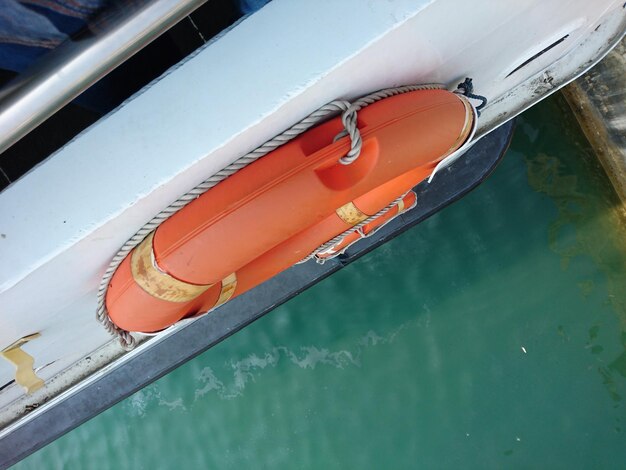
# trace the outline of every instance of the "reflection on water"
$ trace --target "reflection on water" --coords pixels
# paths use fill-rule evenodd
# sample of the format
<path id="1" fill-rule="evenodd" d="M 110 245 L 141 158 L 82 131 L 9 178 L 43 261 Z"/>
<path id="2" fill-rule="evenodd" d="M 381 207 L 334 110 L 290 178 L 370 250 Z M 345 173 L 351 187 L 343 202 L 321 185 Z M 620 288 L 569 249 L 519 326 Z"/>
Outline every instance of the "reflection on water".
<path id="1" fill-rule="evenodd" d="M 567 269 L 571 259 L 577 256 L 591 256 L 598 267 L 607 277 L 608 299 L 626 327 L 626 272 L 623 268 L 622 263 L 626 256 L 626 232 L 623 228 L 620 212 L 620 203 L 613 194 L 589 194 L 587 180 L 566 172 L 577 171 L 585 175 L 598 170 L 588 149 L 581 159 L 565 165 L 558 157 L 540 154 L 532 158 L 526 158 L 529 181 L 533 189 L 550 197 L 558 209 L 558 217 L 549 226 L 548 237 L 551 249 L 561 256 L 563 269 Z M 578 283 L 585 297 L 590 295 L 596 284 L 590 279 Z"/>
<path id="2" fill-rule="evenodd" d="M 213 393 L 220 399 L 229 400 L 243 396 L 247 383 L 256 381 L 266 368 L 275 368 L 282 360 L 303 369 L 314 369 L 319 366 L 341 369 L 348 367 L 359 367 L 362 354 L 364 349 L 383 344 L 392 343 L 399 334 L 406 329 L 415 326 L 418 322 L 407 322 L 386 335 L 382 336 L 371 330 L 359 339 L 351 350 L 344 349 L 335 351 L 314 346 L 299 346 L 297 353 L 284 346 L 278 346 L 262 353 L 253 353 L 242 359 L 231 359 L 227 365 L 227 375 L 221 379 L 217 377 L 213 369 L 209 366 L 202 368 L 196 377 L 196 388 L 194 394 L 193 402 L 204 398 L 208 393 Z M 153 385 L 135 394 L 125 402 L 128 415 L 143 416 L 149 406 L 163 406 L 171 410 L 179 409 L 187 412 L 187 405 L 179 398 L 173 401 L 164 400 L 157 385 Z"/>
<path id="3" fill-rule="evenodd" d="M 320 283 L 232 337 L 25 460 L 17 468 L 533 468 L 619 468 L 626 459 L 625 411 L 622 400 L 626 393 L 626 260 L 624 231 L 617 214 L 619 203 L 560 99 L 551 98 L 521 118 L 516 137 L 503 163 L 486 183 L 458 203 Z"/>
<path id="4" fill-rule="evenodd" d="M 598 358 L 597 368 L 608 391 L 614 401 L 620 402 L 622 398 L 613 379 L 614 372 L 626 378 L 626 270 L 623 263 L 626 258 L 626 233 L 622 218 L 622 205 L 614 193 L 606 191 L 594 191 L 594 186 L 605 183 L 605 179 L 599 170 L 598 162 L 584 142 L 580 142 L 572 149 L 563 146 L 556 155 L 539 154 L 525 158 L 529 182 L 533 189 L 550 197 L 558 209 L 558 217 L 549 225 L 548 236 L 550 248 L 560 255 L 563 269 L 568 269 L 574 257 L 588 256 L 593 260 L 595 268 L 604 274 L 607 293 L 606 300 L 620 319 L 622 352 L 614 360 Z M 589 340 L 586 346 L 591 354 L 598 355 L 604 351 L 599 335 L 604 325 L 596 324 L 589 328 Z M 592 294 L 596 286 L 594 279 L 586 279 L 577 283 L 585 299 Z M 575 141 L 577 128 L 565 128 L 565 141 Z M 530 130 L 525 134 L 532 140 L 533 132 L 531 124 L 526 124 L 521 128 Z M 563 159 L 563 154 L 574 149 L 575 157 Z M 614 337 L 614 330 L 607 333 Z"/>

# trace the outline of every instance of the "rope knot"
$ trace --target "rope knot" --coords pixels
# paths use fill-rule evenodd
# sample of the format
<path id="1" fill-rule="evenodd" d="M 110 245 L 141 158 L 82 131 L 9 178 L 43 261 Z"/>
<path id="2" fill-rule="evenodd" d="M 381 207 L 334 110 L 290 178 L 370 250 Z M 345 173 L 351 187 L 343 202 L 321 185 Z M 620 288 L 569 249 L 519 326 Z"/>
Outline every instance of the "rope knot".
<path id="1" fill-rule="evenodd" d="M 350 104 L 350 106 L 343 112 L 341 118 L 345 129 L 338 135 L 347 135 L 350 137 L 351 147 L 347 154 L 339 159 L 339 162 L 344 165 L 348 165 L 355 161 L 359 157 L 362 146 L 362 140 L 360 132 L 358 128 L 357 112 L 360 108 L 354 104 Z"/>
<path id="2" fill-rule="evenodd" d="M 467 77 L 466 76 L 465 80 L 457 85 L 457 89 L 463 90 L 462 91 L 464 95 L 473 94 L 473 81 L 471 78 Z"/>
<path id="3" fill-rule="evenodd" d="M 473 93 L 474 90 L 472 78 L 466 77 L 465 80 L 457 85 L 457 90 L 459 90 L 459 93 L 469 98 L 481 101 L 480 105 L 476 107 L 477 114 L 480 116 L 480 112 L 486 105 L 488 101 L 486 97 L 479 95 Z"/>

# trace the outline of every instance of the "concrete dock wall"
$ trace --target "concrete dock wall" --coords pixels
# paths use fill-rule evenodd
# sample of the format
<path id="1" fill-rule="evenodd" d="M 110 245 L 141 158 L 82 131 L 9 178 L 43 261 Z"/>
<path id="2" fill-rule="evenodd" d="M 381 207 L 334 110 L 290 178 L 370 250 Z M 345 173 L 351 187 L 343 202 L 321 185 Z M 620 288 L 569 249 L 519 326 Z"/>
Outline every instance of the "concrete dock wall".
<path id="1" fill-rule="evenodd" d="M 626 208 L 626 37 L 603 60 L 587 73 L 562 90 L 583 130 L 595 151 L 608 176 Z"/>

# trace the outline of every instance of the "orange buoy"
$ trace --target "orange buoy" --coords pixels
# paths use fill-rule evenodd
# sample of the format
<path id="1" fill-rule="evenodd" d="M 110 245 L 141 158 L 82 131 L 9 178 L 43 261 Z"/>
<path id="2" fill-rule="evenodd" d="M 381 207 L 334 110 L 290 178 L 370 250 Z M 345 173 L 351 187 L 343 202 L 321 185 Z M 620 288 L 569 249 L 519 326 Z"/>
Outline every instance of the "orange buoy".
<path id="1" fill-rule="evenodd" d="M 128 255 L 112 278 L 106 297 L 106 306 L 112 321 L 121 328 L 131 331 L 153 332 L 161 330 L 183 318 L 207 311 L 252 288 L 294 264 L 324 243 L 378 212 L 428 176 L 439 162 L 462 146 L 468 138 L 474 125 L 473 109 L 464 97 L 442 90 L 420 90 L 384 99 L 358 111 L 358 125 L 363 142 L 360 158 L 347 166 L 337 161 L 350 149 L 348 136 L 333 142 L 333 138 L 343 130 L 341 119 L 335 118 L 310 130 L 239 171 L 204 194 L 167 220 Z"/>

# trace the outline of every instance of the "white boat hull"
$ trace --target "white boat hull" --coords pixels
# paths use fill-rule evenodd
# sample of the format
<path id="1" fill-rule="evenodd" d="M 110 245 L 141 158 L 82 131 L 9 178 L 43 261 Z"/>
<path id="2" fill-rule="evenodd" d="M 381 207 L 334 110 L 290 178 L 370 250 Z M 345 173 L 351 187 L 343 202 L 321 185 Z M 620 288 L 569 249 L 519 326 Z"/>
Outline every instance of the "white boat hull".
<path id="1" fill-rule="evenodd" d="M 156 213 L 192 187 L 327 102 L 340 97 L 350 99 L 381 88 L 405 84 L 441 82 L 453 88 L 465 77 L 473 77 L 476 91 L 490 99 L 479 123 L 478 136 L 484 135 L 581 74 L 602 57 L 624 35 L 626 12 L 622 0 L 524 0 L 516 2 L 437 0 L 374 2 L 301 0 L 275 0 L 142 91 L 0 194 L 0 349 L 36 331 L 42 335 L 22 347 L 32 355 L 46 386 L 29 397 L 15 384 L 0 392 L 0 424 L 10 422 L 22 415 L 25 403 L 45 401 L 124 353 L 95 320 L 96 291 L 102 273 L 116 250 Z M 11 364 L 0 360 L 0 386 L 15 378 Z"/>

